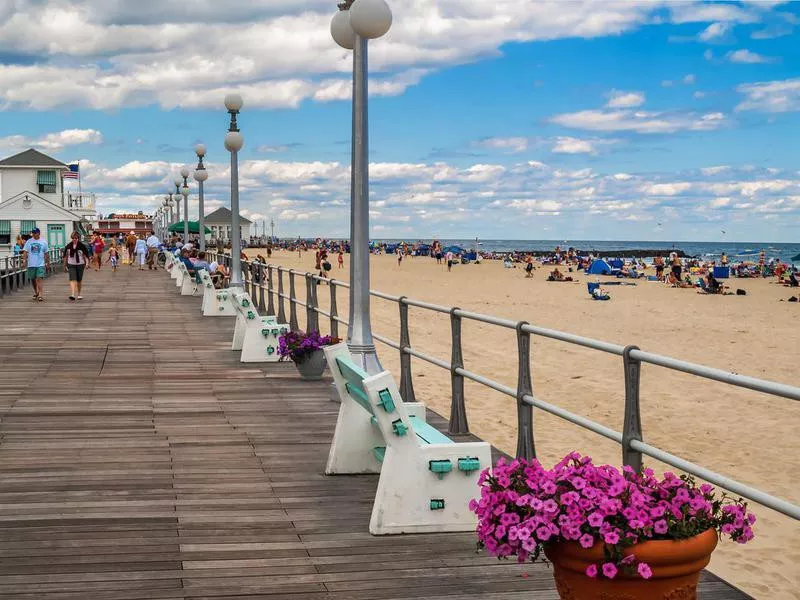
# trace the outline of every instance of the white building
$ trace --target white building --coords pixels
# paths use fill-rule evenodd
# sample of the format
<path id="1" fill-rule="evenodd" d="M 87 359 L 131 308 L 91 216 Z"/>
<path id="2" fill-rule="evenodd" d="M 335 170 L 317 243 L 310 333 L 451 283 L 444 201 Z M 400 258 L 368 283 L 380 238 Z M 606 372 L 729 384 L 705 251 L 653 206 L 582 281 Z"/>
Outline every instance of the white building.
<path id="1" fill-rule="evenodd" d="M 94 198 L 90 195 L 64 193 L 62 174 L 70 169 L 67 165 L 36 150 L 30 149 L 0 161 L 0 257 L 12 253 L 17 235 L 28 236 L 33 228 L 38 227 L 42 232 L 42 236 L 53 247 L 66 244 L 73 230 L 85 231 L 80 223 L 87 217 L 94 214 Z"/>
<path id="2" fill-rule="evenodd" d="M 230 242 L 232 229 L 231 221 L 232 213 L 227 207 L 222 207 L 205 216 L 205 226 L 211 230 L 211 241 L 221 240 L 224 242 Z M 240 215 L 240 225 L 241 239 L 246 241 L 250 239 L 250 231 L 251 221 Z"/>

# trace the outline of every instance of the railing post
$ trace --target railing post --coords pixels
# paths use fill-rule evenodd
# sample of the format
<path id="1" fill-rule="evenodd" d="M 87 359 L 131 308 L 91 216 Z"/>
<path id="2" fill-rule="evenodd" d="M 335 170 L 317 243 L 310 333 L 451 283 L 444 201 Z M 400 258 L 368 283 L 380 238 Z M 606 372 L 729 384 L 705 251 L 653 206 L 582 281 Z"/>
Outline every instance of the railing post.
<path id="1" fill-rule="evenodd" d="M 277 268 L 278 276 L 278 315 L 277 315 L 279 323 L 286 323 L 286 318 L 284 300 L 284 294 L 283 269 L 280 267 Z"/>
<path id="2" fill-rule="evenodd" d="M 316 283 L 311 273 L 305 273 L 306 283 L 306 329 L 307 333 L 314 331 L 319 332 L 318 314 L 315 309 L 316 307 Z"/>
<path id="3" fill-rule="evenodd" d="M 334 280 L 329 281 L 330 295 L 330 335 L 333 337 L 338 339 L 338 314 L 337 299 L 336 284 Z"/>
<path id="4" fill-rule="evenodd" d="M 259 261 L 258 266 L 258 289 L 260 290 L 258 304 L 258 309 L 262 315 L 265 314 L 266 309 L 265 300 L 264 276 L 265 270 L 265 265 Z"/>
<path id="5" fill-rule="evenodd" d="M 273 288 L 273 268 L 271 265 L 267 267 L 267 297 L 268 295 L 267 303 L 266 314 L 270 316 L 275 315 L 273 296 L 274 291 Z M 263 301 L 263 294 L 262 299 Z"/>
<path id="6" fill-rule="evenodd" d="M 449 434 L 465 434 L 469 432 L 464 395 L 464 378 L 456 370 L 464 367 L 461 340 L 461 317 L 456 314 L 459 309 L 455 307 L 450 309 L 452 343 L 451 360 L 451 411 L 449 427 Z"/>
<path id="7" fill-rule="evenodd" d="M 516 327 L 518 350 L 518 372 L 517 395 L 518 428 L 517 457 L 528 461 L 536 457 L 535 449 L 533 423 L 533 407 L 524 401 L 525 396 L 532 396 L 531 351 L 530 333 L 523 330 L 524 326 L 529 324 L 525 321 L 520 321 Z"/>
<path id="8" fill-rule="evenodd" d="M 625 389 L 625 403 L 622 450 L 623 465 L 632 467 L 637 473 L 642 467 L 642 454 L 630 448 L 630 444 L 632 440 L 642 441 L 642 430 L 640 412 L 640 384 L 641 362 L 632 358 L 629 353 L 634 350 L 640 350 L 636 345 L 629 345 L 624 349 L 623 354 Z"/>
<path id="9" fill-rule="evenodd" d="M 399 342 L 400 362 L 400 394 L 404 402 L 416 402 L 415 394 L 413 384 L 411 366 L 411 355 L 404 350 L 411 347 L 409 331 L 409 308 L 406 302 L 406 296 L 401 296 L 398 301 L 400 320 L 400 338 Z"/>
<path id="10" fill-rule="evenodd" d="M 290 289 L 289 293 L 290 323 L 289 321 L 291 331 L 297 331 L 299 330 L 297 314 L 296 299 L 294 273 L 293 269 L 289 269 L 289 285 Z"/>

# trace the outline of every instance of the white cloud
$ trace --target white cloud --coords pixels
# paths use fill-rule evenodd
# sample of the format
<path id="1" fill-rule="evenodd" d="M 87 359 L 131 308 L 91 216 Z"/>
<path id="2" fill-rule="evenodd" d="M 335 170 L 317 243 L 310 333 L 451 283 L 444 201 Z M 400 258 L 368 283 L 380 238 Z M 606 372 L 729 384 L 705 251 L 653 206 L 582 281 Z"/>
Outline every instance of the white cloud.
<path id="1" fill-rule="evenodd" d="M 710 176 L 719 174 L 730 170 L 730 167 L 726 165 L 717 166 L 702 168 L 700 170 L 703 175 Z"/>
<path id="2" fill-rule="evenodd" d="M 30 147 L 38 148 L 44 151 L 56 152 L 63 151 L 66 147 L 87 144 L 99 144 L 103 142 L 103 136 L 100 131 L 93 129 L 70 129 L 52 133 L 48 133 L 37 138 L 31 138 L 21 135 L 12 135 L 0 139 L 0 148 L 10 152 L 23 150 Z"/>
<path id="3" fill-rule="evenodd" d="M 606 108 L 628 108 L 641 106 L 645 101 L 645 94 L 642 92 L 628 92 L 613 90 L 606 95 L 610 98 L 606 104 Z"/>
<path id="4" fill-rule="evenodd" d="M 628 181 L 633 178 L 633 176 L 629 174 L 625 173 L 617 173 L 613 175 L 613 179 L 614 179 L 618 181 Z"/>
<path id="5" fill-rule="evenodd" d="M 476 141 L 472 145 L 479 147 L 496 150 L 500 150 L 515 153 L 523 152 L 528 149 L 529 141 L 527 137 L 491 137 Z"/>
<path id="6" fill-rule="evenodd" d="M 709 49 L 706 49 L 703 54 L 704 59 L 708 61 L 712 61 L 714 58 L 713 51 Z"/>
<path id="7" fill-rule="evenodd" d="M 696 80 L 696 76 L 693 74 L 687 74 L 682 80 L 682 82 L 686 85 L 690 85 L 694 84 Z"/>
<path id="8" fill-rule="evenodd" d="M 660 83 L 661 87 L 665 87 L 666 88 L 671 87 L 674 85 L 674 81 L 670 80 L 662 80 Z"/>
<path id="9" fill-rule="evenodd" d="M 551 150 L 553 153 L 562 154 L 597 154 L 597 148 L 594 141 L 569 137 L 557 137 L 555 143 Z"/>
<path id="10" fill-rule="evenodd" d="M 736 111 L 754 110 L 764 112 L 780 113 L 800 110 L 800 78 L 744 84 L 740 85 L 735 89 L 744 95 L 745 99 L 736 107 Z"/>
<path id="11" fill-rule="evenodd" d="M 706 95 L 706 93 L 701 91 L 695 91 L 693 94 L 693 98 L 696 99 L 701 99 L 705 97 Z"/>
<path id="12" fill-rule="evenodd" d="M 711 24 L 707 27 L 697 36 L 699 41 L 706 42 L 717 41 L 719 38 L 723 38 L 731 29 L 731 24 L 727 22 L 716 22 Z"/>
<path id="13" fill-rule="evenodd" d="M 731 198 L 727 197 L 719 197 L 714 199 L 713 199 L 708 203 L 711 208 L 720 208 L 728 206 L 731 204 Z"/>
<path id="14" fill-rule="evenodd" d="M 652 196 L 674 196 L 682 193 L 688 190 L 692 187 L 692 184 L 688 182 L 676 182 L 678 183 L 655 184 L 651 184 L 643 187 L 642 190 L 645 194 Z"/>
<path id="15" fill-rule="evenodd" d="M 753 64 L 761 64 L 774 62 L 774 58 L 764 56 L 746 49 L 739 49 L 741 50 L 731 51 L 726 54 L 726 58 L 732 63 Z"/>
<path id="16" fill-rule="evenodd" d="M 571 128 L 607 132 L 633 132 L 643 134 L 651 134 L 672 133 L 685 130 L 694 131 L 705 131 L 717 129 L 725 125 L 727 120 L 724 114 L 718 112 L 699 115 L 694 113 L 674 113 L 647 111 L 619 110 L 585 110 L 579 112 L 556 115 L 549 120 L 553 123 Z"/>
<path id="17" fill-rule="evenodd" d="M 163 107 L 218 108 L 225 91 L 235 89 L 244 92 L 246 107 L 294 108 L 307 99 L 322 102 L 348 99 L 351 58 L 330 39 L 329 23 L 336 6 L 324 0 L 254 0 L 233 6 L 201 0 L 144 0 L 134 3 L 117 0 L 84 0 L 80 2 L 16 0 L 0 22 L 0 51 L 33 56 L 37 59 L 30 65 L 6 65 L 0 69 L 0 104 L 43 110 L 82 107 L 101 109 L 158 104 Z M 389 35 L 371 45 L 372 95 L 398 95 L 430 71 L 494 54 L 506 43 L 617 35 L 647 23 L 660 7 L 646 3 L 623 3 L 613 6 L 586 1 L 568 5 L 555 1 L 505 0 L 495 6 L 483 6 L 452 0 L 434 2 L 398 1 L 395 7 L 397 17 Z"/>

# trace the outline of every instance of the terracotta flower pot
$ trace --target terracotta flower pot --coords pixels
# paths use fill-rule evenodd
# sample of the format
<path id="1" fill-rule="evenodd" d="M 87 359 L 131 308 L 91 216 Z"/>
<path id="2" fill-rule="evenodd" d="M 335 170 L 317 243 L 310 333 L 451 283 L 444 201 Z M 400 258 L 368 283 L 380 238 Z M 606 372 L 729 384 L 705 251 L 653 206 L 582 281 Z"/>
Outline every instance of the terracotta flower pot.
<path id="1" fill-rule="evenodd" d="M 700 571 L 709 563 L 711 554 L 717 545 L 718 537 L 715 530 L 710 529 L 694 537 L 683 540 L 658 540 L 641 543 L 625 550 L 625 554 L 634 554 L 638 562 L 646 562 L 652 569 L 652 577 L 646 580 L 638 576 L 624 576 L 621 571 L 614 579 L 588 577 L 584 572 L 590 564 L 603 565 L 604 559 L 602 543 L 584 550 L 578 543 L 558 543 L 545 547 L 545 555 L 553 563 L 555 581 L 561 600 L 695 600 Z"/>

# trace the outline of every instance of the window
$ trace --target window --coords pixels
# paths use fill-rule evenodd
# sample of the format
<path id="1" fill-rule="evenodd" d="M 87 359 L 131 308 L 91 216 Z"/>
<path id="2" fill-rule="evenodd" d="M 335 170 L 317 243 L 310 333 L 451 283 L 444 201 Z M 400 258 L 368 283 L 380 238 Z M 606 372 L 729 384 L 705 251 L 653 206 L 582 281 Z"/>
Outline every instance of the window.
<path id="1" fill-rule="evenodd" d="M 57 183 L 56 172 L 53 170 L 49 170 L 45 171 L 37 171 L 37 177 L 38 193 L 47 193 L 54 194 L 57 190 Z"/>
<path id="2" fill-rule="evenodd" d="M 36 221 L 32 220 L 22 220 L 20 228 L 20 234 L 24 236 L 30 236 L 33 229 L 36 228 Z"/>
<path id="3" fill-rule="evenodd" d="M 0 244 L 11 244 L 11 222 L 8 220 L 0 220 Z"/>

